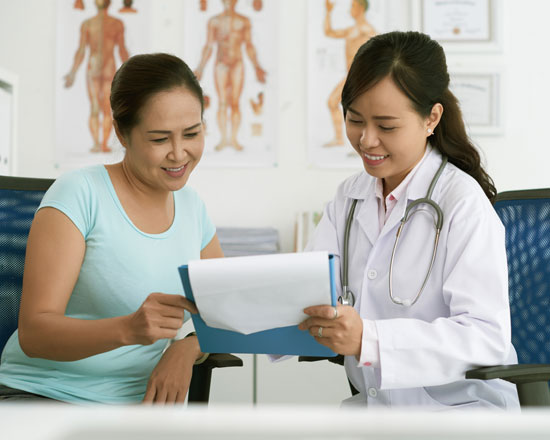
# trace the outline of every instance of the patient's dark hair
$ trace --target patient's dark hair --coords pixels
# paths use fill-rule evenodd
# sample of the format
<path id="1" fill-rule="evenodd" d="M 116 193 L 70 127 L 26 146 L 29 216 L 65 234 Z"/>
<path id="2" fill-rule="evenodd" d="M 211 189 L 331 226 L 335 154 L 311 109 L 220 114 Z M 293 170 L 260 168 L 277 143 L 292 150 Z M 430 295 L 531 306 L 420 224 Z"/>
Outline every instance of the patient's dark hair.
<path id="1" fill-rule="evenodd" d="M 110 101 L 114 119 L 121 134 L 126 136 L 139 123 L 140 113 L 143 107 L 150 98 L 157 93 L 179 87 L 184 87 L 192 93 L 201 103 L 201 114 L 204 109 L 203 91 L 196 77 L 186 63 L 176 56 L 164 53 L 155 53 L 151 54 L 140 54 L 131 57 L 119 67 L 112 82 Z"/>
<path id="2" fill-rule="evenodd" d="M 386 77 L 390 77 L 396 85 L 409 99 L 414 109 L 422 117 L 428 117 L 435 103 L 440 103 L 444 110 L 434 135 L 430 137 L 430 143 L 444 155 L 448 156 L 449 161 L 470 175 L 478 182 L 489 199 L 493 201 L 496 194 L 496 189 L 490 176 L 486 173 L 481 164 L 480 154 L 467 135 L 458 101 L 449 89 L 449 76 L 444 52 L 441 46 L 427 35 L 417 32 L 400 32 L 396 31 L 375 36 L 362 45 L 356 54 L 346 79 L 342 94 L 342 104 L 345 117 L 348 108 L 355 99 Z"/>

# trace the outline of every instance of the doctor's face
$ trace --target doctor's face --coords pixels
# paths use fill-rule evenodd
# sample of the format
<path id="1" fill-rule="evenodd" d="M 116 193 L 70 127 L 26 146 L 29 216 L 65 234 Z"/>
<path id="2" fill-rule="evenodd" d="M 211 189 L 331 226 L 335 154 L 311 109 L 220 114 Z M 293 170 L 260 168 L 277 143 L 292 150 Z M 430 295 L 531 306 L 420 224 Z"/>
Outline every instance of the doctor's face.
<path id="1" fill-rule="evenodd" d="M 422 158 L 427 147 L 428 128 L 434 129 L 440 118 L 431 115 L 423 119 L 413 108 L 409 99 L 394 83 L 390 77 L 386 77 L 354 100 L 347 110 L 345 122 L 347 136 L 353 147 L 361 156 L 366 172 L 375 177 L 383 179 L 384 197 L 399 185 L 406 176 Z"/>

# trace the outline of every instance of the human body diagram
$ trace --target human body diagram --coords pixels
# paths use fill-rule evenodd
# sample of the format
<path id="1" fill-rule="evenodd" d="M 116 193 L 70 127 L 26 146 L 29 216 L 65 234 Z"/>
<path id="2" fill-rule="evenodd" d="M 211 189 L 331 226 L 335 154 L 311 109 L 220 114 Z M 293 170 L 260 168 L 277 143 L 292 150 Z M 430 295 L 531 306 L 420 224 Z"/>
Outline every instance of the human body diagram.
<path id="1" fill-rule="evenodd" d="M 326 13 L 324 23 L 324 34 L 330 38 L 345 39 L 345 53 L 347 72 L 351 64 L 356 53 L 360 46 L 376 34 L 374 27 L 368 22 L 365 16 L 368 8 L 368 0 L 351 0 L 350 14 L 355 22 L 352 26 L 340 29 L 333 29 L 331 22 L 331 13 L 334 7 L 334 3 L 329 0 L 325 0 Z M 324 144 L 324 147 L 332 147 L 345 145 L 345 140 L 343 134 L 344 121 L 340 105 L 341 94 L 345 81 L 344 77 L 330 93 L 327 103 L 333 125 L 334 133 L 333 139 Z"/>
<path id="2" fill-rule="evenodd" d="M 89 49 L 88 62 L 86 70 L 86 84 L 90 107 L 89 121 L 88 125 L 93 142 L 90 152 L 110 152 L 111 148 L 108 144 L 113 125 L 110 107 L 110 99 L 111 83 L 118 66 L 115 57 L 115 51 L 117 47 L 121 62 L 128 60 L 129 54 L 125 44 L 124 31 L 124 23 L 119 19 L 109 15 L 108 10 L 111 0 L 95 0 L 97 15 L 84 21 L 80 28 L 80 38 L 79 45 L 75 54 L 73 64 L 69 72 L 64 78 L 66 89 L 73 85 L 77 71 L 85 58 L 87 49 Z"/>
<path id="3" fill-rule="evenodd" d="M 257 52 L 252 42 L 251 33 L 252 24 L 249 18 L 236 12 L 235 7 L 238 0 L 222 0 L 224 7 L 224 11 L 210 19 L 207 26 L 207 39 L 202 51 L 200 62 L 194 73 L 200 81 L 206 64 L 215 49 L 214 82 L 218 98 L 217 121 L 220 133 L 220 139 L 215 148 L 216 152 L 229 147 L 241 152 L 245 147 L 238 141 L 238 136 L 241 120 L 240 100 L 245 79 L 245 72 L 244 59 L 242 47 L 244 46 L 246 53 L 255 70 L 256 78 L 261 84 L 266 82 L 266 72 L 260 65 L 257 58 Z"/>

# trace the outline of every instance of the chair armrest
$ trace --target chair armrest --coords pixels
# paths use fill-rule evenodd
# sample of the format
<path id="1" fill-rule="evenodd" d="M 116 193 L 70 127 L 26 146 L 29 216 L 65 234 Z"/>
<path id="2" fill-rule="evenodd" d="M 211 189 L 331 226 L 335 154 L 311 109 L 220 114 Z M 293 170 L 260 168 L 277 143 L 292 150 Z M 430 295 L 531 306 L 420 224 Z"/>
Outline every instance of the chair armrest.
<path id="1" fill-rule="evenodd" d="M 513 365 L 505 365 L 486 367 L 470 370 L 466 372 L 466 379 L 480 379 L 484 380 L 493 379 L 503 379 L 516 384 L 535 382 L 550 381 L 550 364 L 517 364 Z"/>
<path id="2" fill-rule="evenodd" d="M 550 406 L 550 392 L 548 382 L 550 379 L 550 364 L 517 364 L 513 365 L 505 365 L 480 368 L 466 371 L 466 379 L 480 379 L 484 380 L 493 379 L 502 379 L 515 384 L 516 386 L 521 407 L 546 407 Z"/>
<path id="3" fill-rule="evenodd" d="M 212 372 L 213 368 L 238 367 L 242 367 L 243 363 L 242 359 L 231 354 L 221 353 L 212 353 L 203 363 L 193 366 L 193 373 L 189 391 L 189 403 L 200 403 L 204 404 L 208 403 L 210 391 Z"/>
<path id="4" fill-rule="evenodd" d="M 327 357 L 305 356 L 299 356 L 298 361 L 301 362 L 314 362 L 318 361 L 327 360 L 332 363 L 339 365 L 344 365 L 344 356 L 342 355 L 337 355 L 333 357 Z"/>
<path id="5" fill-rule="evenodd" d="M 237 367 L 242 367 L 243 363 L 242 359 L 238 357 L 231 354 L 223 353 L 212 353 L 201 365 L 207 368 L 214 368 Z"/>

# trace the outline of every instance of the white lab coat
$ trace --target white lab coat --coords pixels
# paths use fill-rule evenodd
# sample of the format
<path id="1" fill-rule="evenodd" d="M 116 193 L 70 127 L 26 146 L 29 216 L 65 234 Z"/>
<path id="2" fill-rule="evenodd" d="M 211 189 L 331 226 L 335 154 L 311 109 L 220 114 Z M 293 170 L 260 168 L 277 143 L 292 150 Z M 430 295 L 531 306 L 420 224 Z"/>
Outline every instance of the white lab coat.
<path id="1" fill-rule="evenodd" d="M 355 308 L 363 319 L 374 320 L 379 338 L 380 368 L 358 367 L 356 356 L 346 356 L 345 365 L 348 378 L 361 393 L 350 400 L 371 406 L 395 406 L 410 405 L 441 409 L 479 407 L 519 408 L 515 386 L 502 380 L 482 381 L 465 379 L 465 371 L 480 366 L 517 363 L 517 357 L 511 341 L 507 269 L 503 226 L 489 201 L 475 180 L 450 163 L 446 166 L 432 195 L 443 211 L 444 219 L 437 255 L 431 275 L 424 291 L 415 305 L 406 307 L 394 304 L 389 297 L 388 278 L 390 259 L 398 226 L 408 203 L 426 195 L 429 186 L 442 160 L 440 153 L 434 149 L 429 151 L 380 232 L 374 178 L 363 171 L 349 178 L 340 185 L 333 201 L 328 204 L 307 250 L 326 250 L 336 256 L 337 288 L 341 294 L 340 271 L 346 220 L 353 198 L 358 200 L 349 241 L 349 284 L 356 297 Z M 418 291 L 426 274 L 433 248 L 434 226 L 432 217 L 421 212 L 414 215 L 402 233 L 394 265 L 393 286 L 394 296 L 412 299 Z"/>

